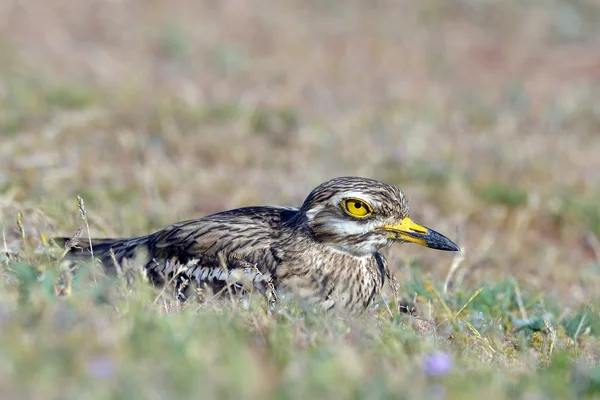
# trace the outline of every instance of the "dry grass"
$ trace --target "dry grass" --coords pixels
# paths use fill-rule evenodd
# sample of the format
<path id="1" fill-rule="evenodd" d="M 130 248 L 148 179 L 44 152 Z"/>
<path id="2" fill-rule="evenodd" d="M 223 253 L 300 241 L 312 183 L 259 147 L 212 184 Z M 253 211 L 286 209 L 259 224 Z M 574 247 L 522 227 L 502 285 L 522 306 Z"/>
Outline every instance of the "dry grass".
<path id="1" fill-rule="evenodd" d="M 217 1 L 0 1 L 0 221 L 9 249 L 22 247 L 15 217 L 21 211 L 28 257 L 49 235 L 73 233 L 81 225 L 75 196 L 85 199 L 92 236 L 141 234 L 178 220 L 250 204 L 299 204 L 315 185 L 338 174 L 369 176 L 399 185 L 409 196 L 414 219 L 460 240 L 465 252 L 444 293 L 443 287 L 453 260 L 447 254 L 407 245 L 393 247 L 388 255 L 402 284 L 400 293 L 409 300 L 415 291 L 433 302 L 433 315 L 445 319 L 444 301 L 455 314 L 479 287 L 486 288 L 467 309 L 486 318 L 525 320 L 551 310 L 555 313 L 551 328 L 541 327 L 545 341 L 567 317 L 584 310 L 588 322 L 574 328 L 557 347 L 558 354 L 568 354 L 578 336 L 577 358 L 595 362 L 593 321 L 597 320 L 597 294 L 600 289 L 600 139 L 600 27 L 600 4 L 592 0 L 533 2 L 455 1 Z M 170 337 L 164 330 L 185 327 L 182 340 L 192 346 L 203 344 L 189 332 L 206 319 L 216 326 L 205 334 L 224 334 L 230 327 L 255 337 L 289 341 L 279 346 L 301 361 L 274 363 L 260 343 L 241 349 L 247 366 L 261 376 L 236 382 L 249 396 L 278 395 L 287 379 L 301 382 L 306 370 L 320 365 L 314 352 L 338 349 L 327 378 L 307 377 L 304 383 L 324 388 L 313 395 L 348 395 L 329 390 L 329 381 L 344 378 L 385 388 L 354 395 L 381 397 L 412 381 L 410 350 L 389 321 L 366 333 L 357 331 L 358 344 L 345 334 L 328 332 L 326 322 L 316 322 L 317 337 L 309 337 L 312 327 L 288 321 L 281 325 L 253 314 L 215 324 L 212 313 L 186 311 L 180 316 L 158 317 L 158 341 Z M 533 380 L 514 389 L 519 394 L 547 385 L 565 371 L 559 367 L 537 377 L 534 364 L 506 363 L 503 376 L 482 390 L 498 394 L 520 372 Z M 478 366 L 456 374 L 492 374 L 493 369 L 480 365 L 490 351 L 465 324 L 454 332 L 478 343 L 463 364 Z M 111 324 L 112 313 L 85 301 L 68 300 L 68 310 L 95 310 L 84 318 L 82 337 L 93 334 L 96 324 Z M 440 343 L 427 333 L 410 339 L 418 355 Z M 483 392 L 468 379 L 456 380 L 465 387 L 444 383 L 447 394 Z M 117 355 L 131 344 L 109 328 Z M 137 377 L 116 374 L 131 385 L 158 372 L 151 368 Z M 533 350 L 542 364 L 552 358 L 547 343 Z M 200 375 L 211 358 L 187 359 Z M 223 377 L 241 376 L 227 360 L 222 360 Z M 0 374 L 9 380 L 19 368 L 7 361 Z M 493 309 L 500 292 L 510 294 L 511 302 Z M 428 385 L 416 379 L 414 397 L 423 396 Z M 291 378 L 267 379 L 286 365 Z M 143 306 L 137 316 L 152 324 L 152 314 Z M 362 349 L 360 343 L 387 343 L 370 352 Z M 132 329 L 122 312 L 118 331 Z M 119 362 L 128 365 L 138 359 L 127 352 Z M 63 305 L 40 314 L 49 320 Z M 163 349 L 149 359 L 158 360 L 171 352 Z M 201 384 L 178 378 L 190 390 Z M 466 351 L 471 344 L 463 343 L 452 351 Z M 10 287 L 14 272 L 3 273 Z M 7 344 L 16 338 L 7 334 L 0 339 Z M 17 307 L 8 294 L 5 307 Z M 382 365 L 374 359 L 388 352 Z M 67 341 L 57 348 L 73 350 Z M 166 368 L 168 377 L 180 370 Z M 163 382 L 150 387 L 171 388 Z M 12 391 L 8 381 L 0 389 Z M 575 378 L 586 373 L 573 369 Z M 206 396 L 225 396 L 217 391 Z"/>

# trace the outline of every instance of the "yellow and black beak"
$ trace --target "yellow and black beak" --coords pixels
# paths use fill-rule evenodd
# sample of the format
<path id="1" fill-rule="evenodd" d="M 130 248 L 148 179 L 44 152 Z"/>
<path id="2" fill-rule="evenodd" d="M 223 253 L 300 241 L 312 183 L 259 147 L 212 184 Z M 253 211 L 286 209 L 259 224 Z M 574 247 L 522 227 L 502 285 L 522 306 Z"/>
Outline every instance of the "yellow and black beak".
<path id="1" fill-rule="evenodd" d="M 388 238 L 395 240 L 399 240 L 407 242 L 416 243 L 429 248 L 448 251 L 460 251 L 460 248 L 452 241 L 443 235 L 433 230 L 420 225 L 413 222 L 410 218 L 406 217 L 401 222 L 396 224 L 386 225 L 376 229 L 390 233 L 389 234 Z"/>

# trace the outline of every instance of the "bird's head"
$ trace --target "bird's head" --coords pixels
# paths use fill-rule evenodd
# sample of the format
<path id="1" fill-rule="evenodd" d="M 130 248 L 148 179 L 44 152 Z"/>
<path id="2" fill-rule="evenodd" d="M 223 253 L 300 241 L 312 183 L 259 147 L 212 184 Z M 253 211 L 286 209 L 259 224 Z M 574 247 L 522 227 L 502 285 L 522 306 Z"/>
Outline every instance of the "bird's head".
<path id="1" fill-rule="evenodd" d="M 442 234 L 413 222 L 409 217 L 409 207 L 407 198 L 396 186 L 365 178 L 353 177 L 335 178 L 320 185 L 311 192 L 304 202 L 300 210 L 309 228 L 319 241 L 350 253 L 361 256 L 372 254 L 382 247 L 397 242 L 407 242 L 416 243 L 434 249 L 452 251 L 460 250 L 458 246 Z"/>

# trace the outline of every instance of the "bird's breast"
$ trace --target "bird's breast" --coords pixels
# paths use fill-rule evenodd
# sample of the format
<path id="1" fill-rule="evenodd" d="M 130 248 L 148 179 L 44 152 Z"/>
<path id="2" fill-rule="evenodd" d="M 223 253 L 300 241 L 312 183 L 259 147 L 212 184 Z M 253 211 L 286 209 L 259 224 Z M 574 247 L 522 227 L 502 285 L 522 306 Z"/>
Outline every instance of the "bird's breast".
<path id="1" fill-rule="evenodd" d="M 368 307 L 383 285 L 383 274 L 375 256 L 358 257 L 335 250 L 323 249 L 307 251 L 290 259 L 286 260 L 277 268 L 276 277 L 280 287 L 285 291 L 304 299 L 309 299 L 326 308 L 334 307 L 352 311 L 361 311 Z"/>

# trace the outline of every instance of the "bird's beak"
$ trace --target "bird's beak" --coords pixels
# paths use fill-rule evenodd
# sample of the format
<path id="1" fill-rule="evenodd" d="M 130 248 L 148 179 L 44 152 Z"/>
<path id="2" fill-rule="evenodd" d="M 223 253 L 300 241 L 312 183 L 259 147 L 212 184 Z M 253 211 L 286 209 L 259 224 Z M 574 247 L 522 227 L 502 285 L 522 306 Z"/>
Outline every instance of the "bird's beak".
<path id="1" fill-rule="evenodd" d="M 429 248 L 450 251 L 460 251 L 460 248 L 452 241 L 443 235 L 433 230 L 415 223 L 410 218 L 406 217 L 400 223 L 387 225 L 376 229 L 388 232 L 390 239 L 416 243 Z"/>

